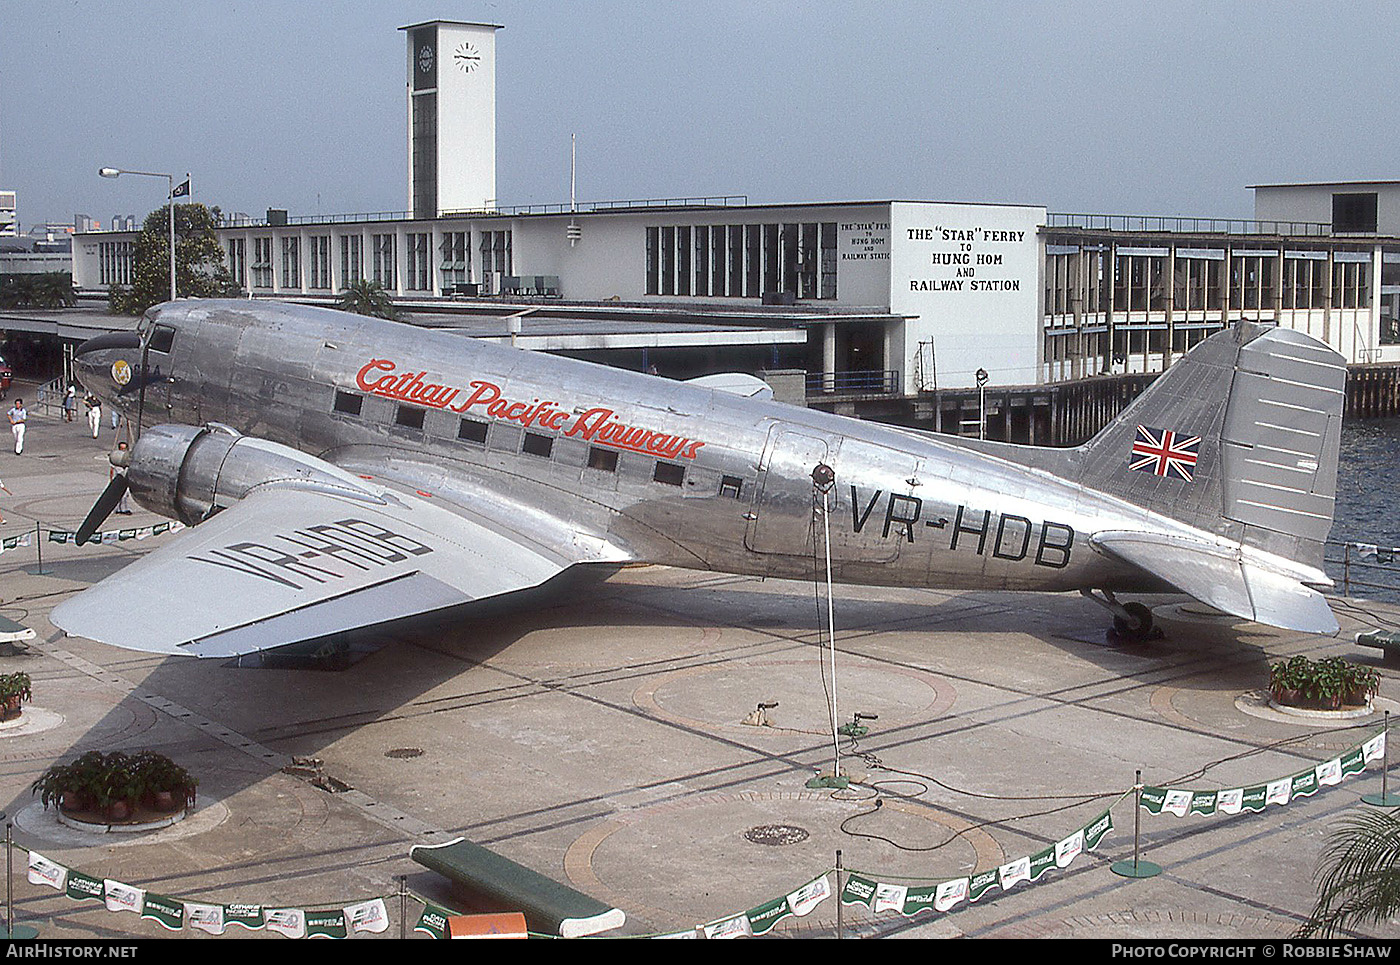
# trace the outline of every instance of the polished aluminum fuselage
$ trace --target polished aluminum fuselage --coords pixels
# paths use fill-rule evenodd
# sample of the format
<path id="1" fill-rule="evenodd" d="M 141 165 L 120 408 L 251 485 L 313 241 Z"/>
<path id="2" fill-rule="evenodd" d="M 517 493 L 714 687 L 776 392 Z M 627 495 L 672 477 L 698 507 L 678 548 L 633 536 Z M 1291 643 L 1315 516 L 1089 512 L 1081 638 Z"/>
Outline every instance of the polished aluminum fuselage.
<path id="1" fill-rule="evenodd" d="M 142 322 L 147 338 L 156 324 L 175 328 L 169 352 L 147 351 L 144 402 L 134 383 L 91 386 L 134 420 L 194 424 L 213 422 L 293 447 L 365 476 L 406 480 L 452 504 L 487 510 L 515 528 L 568 525 L 586 539 L 620 549 L 626 559 L 743 574 L 810 578 L 824 569 L 828 530 L 836 580 L 878 585 L 1045 590 L 1152 588 L 1157 581 L 1090 548 L 1088 537 L 1096 531 L 1142 528 L 1149 512 L 1052 472 L 1068 458 L 1037 458 L 1023 447 L 997 446 L 900 429 L 392 322 L 299 306 L 217 302 L 167 303 Z M 814 487 L 812 472 L 821 463 L 834 469 L 835 481 L 824 494 Z M 1172 522 L 1154 515 L 1151 526 L 1172 529 Z"/>

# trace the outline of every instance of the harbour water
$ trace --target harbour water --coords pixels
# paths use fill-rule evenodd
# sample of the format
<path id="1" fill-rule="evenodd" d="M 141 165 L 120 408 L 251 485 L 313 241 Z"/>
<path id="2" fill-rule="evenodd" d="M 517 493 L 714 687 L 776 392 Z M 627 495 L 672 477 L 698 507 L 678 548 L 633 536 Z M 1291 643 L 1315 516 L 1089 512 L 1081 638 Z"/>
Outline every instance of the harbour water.
<path id="1" fill-rule="evenodd" d="M 1328 572 L 1338 583 L 1338 591 L 1343 591 L 1343 581 L 1347 581 L 1350 595 L 1400 602 L 1400 418 L 1350 420 L 1343 425 L 1337 487 L 1336 513 L 1327 551 Z"/>

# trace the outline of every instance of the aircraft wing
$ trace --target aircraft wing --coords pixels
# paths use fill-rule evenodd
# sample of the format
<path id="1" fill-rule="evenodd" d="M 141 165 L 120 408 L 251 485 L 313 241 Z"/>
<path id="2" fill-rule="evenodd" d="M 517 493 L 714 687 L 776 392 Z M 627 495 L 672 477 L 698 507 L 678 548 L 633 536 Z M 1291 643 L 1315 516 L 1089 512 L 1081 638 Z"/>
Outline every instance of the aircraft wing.
<path id="1" fill-rule="evenodd" d="M 492 522 L 489 504 L 466 508 L 424 495 L 378 487 L 375 499 L 322 488 L 266 488 L 255 492 L 53 610 L 51 622 L 70 634 L 121 647 L 159 653 L 227 658 L 538 586 L 575 563 L 599 557 L 547 536 L 540 541 Z"/>
<path id="2" fill-rule="evenodd" d="M 1324 596 L 1303 582 L 1302 575 L 1290 575 L 1245 557 L 1238 547 L 1222 546 L 1186 537 L 1146 532 L 1102 532 L 1090 537 L 1091 545 L 1160 578 L 1207 605 L 1233 615 L 1287 629 L 1324 634 L 1335 633 L 1340 627 Z M 1328 579 L 1319 572 L 1314 577 L 1319 583 Z"/>

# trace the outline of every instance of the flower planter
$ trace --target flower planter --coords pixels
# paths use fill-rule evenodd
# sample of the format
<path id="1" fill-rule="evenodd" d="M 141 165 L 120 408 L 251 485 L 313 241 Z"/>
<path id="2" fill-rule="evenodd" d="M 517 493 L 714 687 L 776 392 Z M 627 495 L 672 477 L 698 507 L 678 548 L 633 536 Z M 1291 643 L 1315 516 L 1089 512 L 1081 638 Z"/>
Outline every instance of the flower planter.
<path id="1" fill-rule="evenodd" d="M 32 786 L 33 793 L 40 794 L 44 808 L 57 804 L 61 819 L 65 816 L 87 824 L 140 825 L 153 819 L 178 818 L 194 801 L 198 782 L 183 769 L 162 755 L 146 752 L 130 755 L 120 752 L 103 753 L 91 750 L 70 763 L 52 765 Z"/>

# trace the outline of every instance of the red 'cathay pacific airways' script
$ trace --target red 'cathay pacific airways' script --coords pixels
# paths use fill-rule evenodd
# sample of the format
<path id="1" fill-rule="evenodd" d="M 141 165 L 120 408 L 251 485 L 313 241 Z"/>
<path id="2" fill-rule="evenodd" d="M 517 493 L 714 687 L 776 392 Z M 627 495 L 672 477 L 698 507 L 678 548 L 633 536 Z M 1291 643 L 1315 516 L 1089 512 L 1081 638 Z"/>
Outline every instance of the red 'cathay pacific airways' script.
<path id="1" fill-rule="evenodd" d="M 603 446 L 646 454 L 666 459 L 694 459 L 703 442 L 616 421 L 614 410 L 604 407 L 593 407 L 577 414 L 550 400 L 514 401 L 503 396 L 500 385 L 484 380 L 473 380 L 466 389 L 426 381 L 427 372 L 397 372 L 397 363 L 382 359 L 373 359 L 357 372 L 356 383 L 363 391 L 398 401 L 465 414 L 474 409 L 491 418 L 515 422 L 523 426 L 547 429 Z"/>

